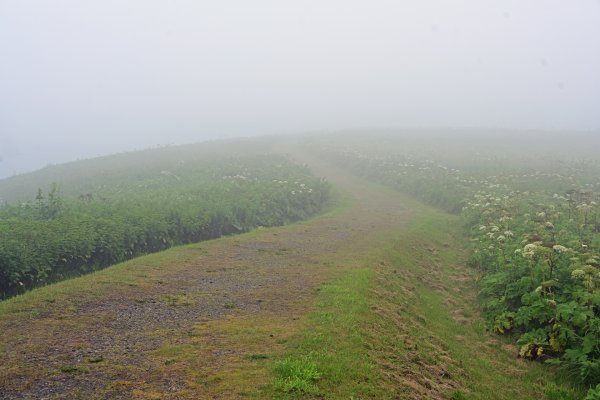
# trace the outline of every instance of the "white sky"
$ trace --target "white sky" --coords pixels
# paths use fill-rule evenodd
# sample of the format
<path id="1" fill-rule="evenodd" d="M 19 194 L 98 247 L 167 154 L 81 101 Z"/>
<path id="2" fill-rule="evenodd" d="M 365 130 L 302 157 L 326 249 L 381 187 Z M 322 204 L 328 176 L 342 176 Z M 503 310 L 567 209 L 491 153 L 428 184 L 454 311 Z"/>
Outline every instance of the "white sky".
<path id="1" fill-rule="evenodd" d="M 403 1 L 369 0 L 251 0 L 0 0 L 0 177 L 65 160 L 161 144 L 191 142 L 217 137 L 365 127 L 483 127 L 600 130 L 600 0 L 438 0 Z"/>

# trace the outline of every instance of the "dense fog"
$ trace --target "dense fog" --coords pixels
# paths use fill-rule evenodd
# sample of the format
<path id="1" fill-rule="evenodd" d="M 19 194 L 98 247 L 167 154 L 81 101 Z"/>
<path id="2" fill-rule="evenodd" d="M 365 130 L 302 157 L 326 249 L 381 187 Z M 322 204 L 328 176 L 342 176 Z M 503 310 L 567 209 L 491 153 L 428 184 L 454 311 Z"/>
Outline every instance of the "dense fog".
<path id="1" fill-rule="evenodd" d="M 490 128 L 583 131 L 600 133 L 600 77 L 600 1 L 573 1 L 422 1 L 418 2 L 329 0 L 325 1 L 146 1 L 7 0 L 0 2 L 0 178 L 54 163 L 110 153 L 167 144 L 195 142 L 212 138 L 311 131 L 322 132 L 351 128 Z"/>

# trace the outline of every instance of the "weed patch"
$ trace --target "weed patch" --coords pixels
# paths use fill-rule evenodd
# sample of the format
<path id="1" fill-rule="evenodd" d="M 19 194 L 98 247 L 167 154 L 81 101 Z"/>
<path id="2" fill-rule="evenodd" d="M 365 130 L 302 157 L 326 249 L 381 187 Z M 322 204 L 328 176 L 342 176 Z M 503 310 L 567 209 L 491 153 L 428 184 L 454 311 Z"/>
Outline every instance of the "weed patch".
<path id="1" fill-rule="evenodd" d="M 246 358 L 253 361 L 264 360 L 269 358 L 269 356 L 265 354 L 251 354 L 247 356 L 246 357 Z"/>
<path id="2" fill-rule="evenodd" d="M 68 365 L 60 368 L 61 373 L 76 375 L 87 373 L 90 371 L 88 369 L 72 365 Z"/>
<path id="3" fill-rule="evenodd" d="M 274 368 L 275 379 L 274 386 L 276 390 L 288 393 L 293 392 L 309 394 L 316 394 L 320 391 L 315 383 L 321 378 L 321 374 L 318 370 L 317 365 L 313 360 L 314 355 L 310 355 L 295 358 L 289 357 L 277 362 Z"/>

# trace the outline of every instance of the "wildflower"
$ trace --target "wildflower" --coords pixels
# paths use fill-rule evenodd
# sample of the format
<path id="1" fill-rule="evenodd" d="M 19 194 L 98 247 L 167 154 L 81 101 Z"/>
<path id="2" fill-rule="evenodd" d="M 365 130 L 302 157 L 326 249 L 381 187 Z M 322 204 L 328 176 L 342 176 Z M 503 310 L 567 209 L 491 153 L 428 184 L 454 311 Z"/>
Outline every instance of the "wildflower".
<path id="1" fill-rule="evenodd" d="M 549 221 L 545 223 L 545 227 L 548 229 L 554 229 L 554 225 L 550 222 Z"/>
<path id="2" fill-rule="evenodd" d="M 508 230 L 507 229 L 504 233 L 505 236 L 508 237 L 513 237 L 514 235 L 512 231 Z"/>
<path id="3" fill-rule="evenodd" d="M 522 255 L 526 258 L 532 258 L 534 255 L 535 257 L 535 252 L 537 248 L 537 245 L 532 243 L 528 244 L 524 247 Z"/>
<path id="4" fill-rule="evenodd" d="M 566 247 L 561 245 L 554 245 L 553 248 L 553 250 L 559 253 L 565 253 L 569 251 L 569 250 L 571 250 Z"/>
<path id="5" fill-rule="evenodd" d="M 582 269 L 586 274 L 591 275 L 595 274 L 597 272 L 595 267 L 591 265 L 585 265 Z"/>
<path id="6" fill-rule="evenodd" d="M 506 239 L 507 238 L 503 235 L 499 235 L 501 236 L 498 236 L 496 240 L 499 242 L 504 242 Z"/>
<path id="7" fill-rule="evenodd" d="M 572 271 L 571 276 L 572 278 L 577 279 L 582 279 L 585 275 L 585 271 L 584 271 L 581 269 L 576 269 Z"/>

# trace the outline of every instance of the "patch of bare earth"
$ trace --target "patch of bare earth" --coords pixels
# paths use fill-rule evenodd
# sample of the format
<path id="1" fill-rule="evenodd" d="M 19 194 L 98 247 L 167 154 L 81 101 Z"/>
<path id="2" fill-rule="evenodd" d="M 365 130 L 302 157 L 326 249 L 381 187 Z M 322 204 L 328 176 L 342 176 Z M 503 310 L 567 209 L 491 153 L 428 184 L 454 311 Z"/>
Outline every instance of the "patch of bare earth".
<path id="1" fill-rule="evenodd" d="M 183 399 L 260 397 L 261 388 L 270 380 L 261 360 L 276 355 L 284 349 L 287 338 L 296 333 L 302 324 L 302 319 L 311 309 L 317 286 L 353 267 L 370 246 L 378 246 L 378 238 L 407 221 L 410 212 L 395 195 L 380 191 L 339 171 L 323 169 L 322 164 L 305 156 L 302 161 L 312 163 L 317 174 L 323 174 L 336 186 L 353 195 L 357 201 L 350 209 L 301 224 L 203 243 L 198 245 L 171 250 L 175 260 L 156 265 L 131 264 L 133 280 L 126 283 L 112 281 L 109 274 L 98 274 L 76 281 L 81 285 L 90 285 L 89 293 L 81 289 L 71 296 L 31 306 L 31 318 L 24 317 L 23 313 L 7 314 L 0 322 L 0 399 Z M 401 375 L 397 379 L 409 379 L 410 375 Z"/>

